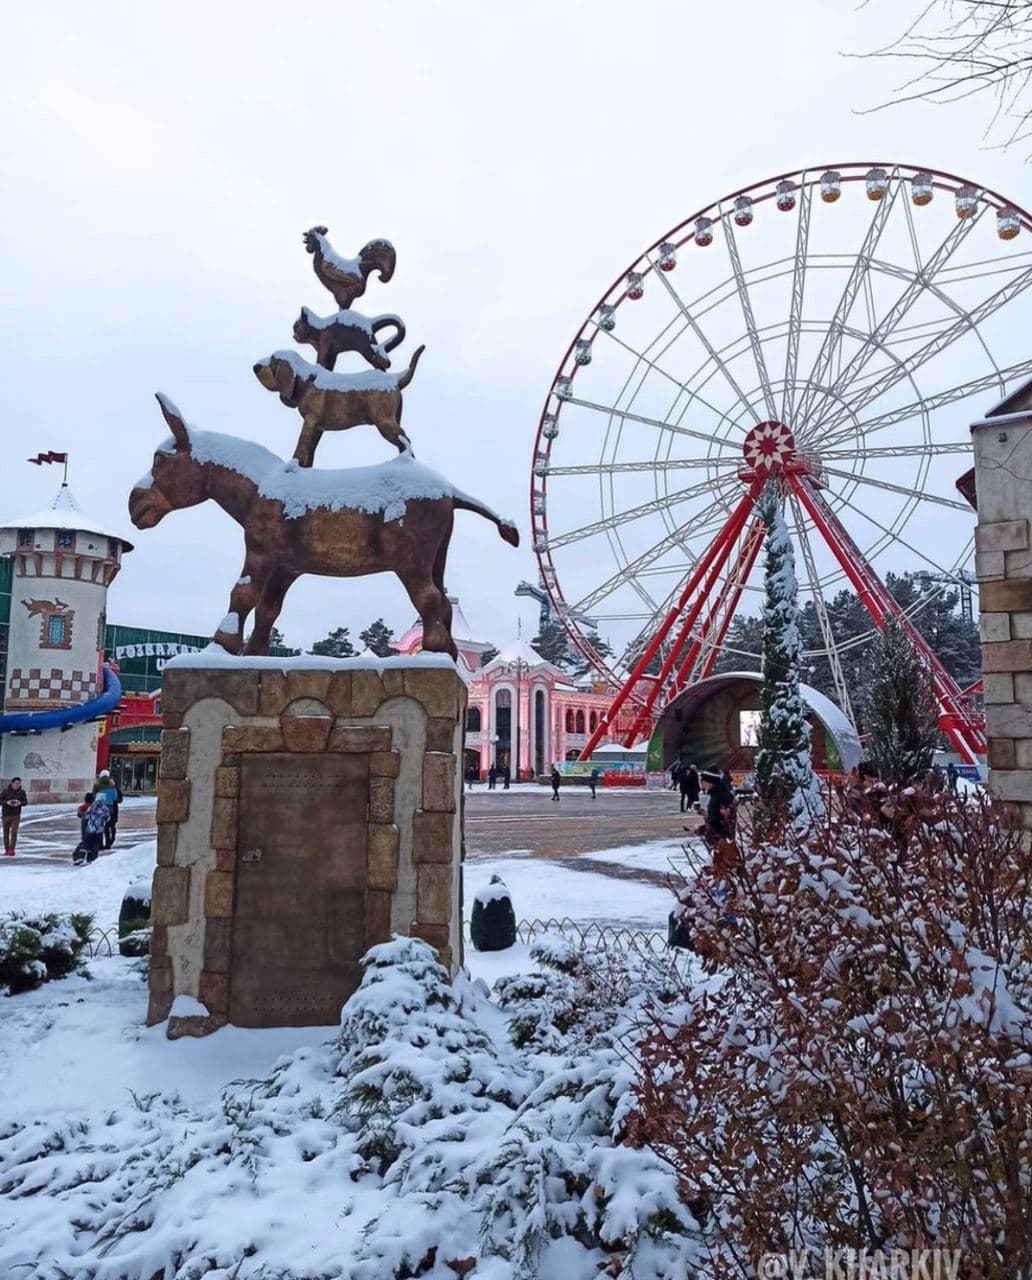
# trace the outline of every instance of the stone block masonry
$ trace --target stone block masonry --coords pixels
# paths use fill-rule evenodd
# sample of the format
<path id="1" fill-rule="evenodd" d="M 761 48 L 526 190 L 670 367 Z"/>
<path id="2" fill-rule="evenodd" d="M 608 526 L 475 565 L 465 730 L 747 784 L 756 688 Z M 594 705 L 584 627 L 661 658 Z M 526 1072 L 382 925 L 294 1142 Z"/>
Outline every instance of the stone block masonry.
<path id="1" fill-rule="evenodd" d="M 169 1020 L 168 1035 L 203 1035 L 228 1022 L 244 1026 L 336 1024 L 342 1004 L 361 980 L 360 958 L 367 948 L 397 933 L 423 937 L 437 947 L 443 963 L 454 973 L 461 960 L 461 768 L 466 689 L 450 660 L 436 655 L 388 659 L 371 667 L 358 660 L 241 658 L 204 665 L 205 654 L 171 661 L 163 674 L 163 739 L 158 801 L 158 864 L 155 873 L 148 1023 Z M 170 1015 L 177 995 L 202 1002 L 207 1012 L 186 1001 L 184 1016 Z"/>
<path id="2" fill-rule="evenodd" d="M 989 784 L 999 798 L 1013 805 L 1023 827 L 1032 833 L 1032 531 L 1032 383 L 1016 392 L 973 428 L 978 524 L 975 540 L 979 593 Z"/>

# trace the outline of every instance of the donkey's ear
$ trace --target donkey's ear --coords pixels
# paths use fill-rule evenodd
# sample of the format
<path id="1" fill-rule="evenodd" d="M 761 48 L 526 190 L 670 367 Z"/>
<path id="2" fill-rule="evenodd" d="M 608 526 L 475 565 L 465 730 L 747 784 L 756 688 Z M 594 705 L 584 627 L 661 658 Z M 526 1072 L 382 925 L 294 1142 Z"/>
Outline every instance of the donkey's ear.
<path id="1" fill-rule="evenodd" d="M 189 452 L 190 444 L 188 430 L 180 412 L 170 399 L 159 392 L 156 396 L 164 417 L 171 431 L 177 450 Z"/>

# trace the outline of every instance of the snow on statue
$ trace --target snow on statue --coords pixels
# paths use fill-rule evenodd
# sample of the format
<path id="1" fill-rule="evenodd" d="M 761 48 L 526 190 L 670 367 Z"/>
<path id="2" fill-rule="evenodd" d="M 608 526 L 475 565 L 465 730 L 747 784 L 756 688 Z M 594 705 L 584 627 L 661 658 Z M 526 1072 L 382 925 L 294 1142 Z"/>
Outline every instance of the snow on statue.
<path id="1" fill-rule="evenodd" d="M 213 499 L 244 528 L 246 552 L 243 567 L 230 595 L 229 607 L 213 638 L 231 654 L 243 651 L 246 620 L 253 611 L 256 619 L 245 652 L 265 655 L 288 588 L 305 573 L 352 578 L 391 570 L 400 579 L 422 621 L 424 650 L 457 656 L 444 577 L 455 509 L 473 511 L 494 523 L 507 544 L 519 546 L 517 527 L 415 460 L 407 433 L 400 430 L 402 395 L 423 347 L 416 349 L 406 370 L 396 374 L 382 372 L 386 357 L 369 336 L 387 319 L 397 330 L 387 349 L 401 341 L 406 330 L 398 317 L 380 317 L 375 323 L 346 310 L 375 269 L 384 282 L 394 273 L 395 253 L 387 241 L 371 241 L 355 261 L 339 258 L 326 239 L 326 227 L 317 227 L 304 237 L 318 277 L 345 310 L 319 323 L 341 329 L 340 341 L 319 354 L 322 367 L 309 364 L 295 352 L 281 351 L 254 366 L 262 382 L 303 415 L 302 431 L 290 463 L 256 444 L 238 438 L 190 428 L 168 398 L 157 396 L 172 435 L 155 453 L 151 471 L 136 484 L 129 498 L 130 515 L 136 528 L 152 528 L 170 511 Z M 400 451 L 389 463 L 346 470 L 314 470 L 314 455 L 323 431 L 347 429 L 372 424 Z M 348 375 L 331 372 L 337 356 L 347 351 L 362 356 L 375 370 Z"/>

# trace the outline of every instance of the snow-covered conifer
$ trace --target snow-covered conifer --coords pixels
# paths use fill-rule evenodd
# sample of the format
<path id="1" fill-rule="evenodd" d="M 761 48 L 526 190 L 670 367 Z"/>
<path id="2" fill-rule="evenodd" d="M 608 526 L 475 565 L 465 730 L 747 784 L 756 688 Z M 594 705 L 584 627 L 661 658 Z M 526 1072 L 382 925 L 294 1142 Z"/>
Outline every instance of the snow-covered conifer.
<path id="1" fill-rule="evenodd" d="M 773 826 L 785 820 L 796 821 L 819 806 L 819 791 L 813 771 L 810 744 L 810 729 L 799 690 L 801 644 L 793 548 L 782 510 L 779 490 L 770 482 L 762 497 L 759 509 L 767 529 L 765 569 L 765 597 L 762 616 L 762 714 L 755 770 L 761 805 L 761 825 Z"/>
<path id="2" fill-rule="evenodd" d="M 868 754 L 881 779 L 891 786 L 901 786 L 930 768 L 938 735 L 936 707 L 929 677 L 904 627 L 895 619 L 888 619 L 873 648 L 871 681 L 864 711 L 864 725 L 870 736 Z"/>

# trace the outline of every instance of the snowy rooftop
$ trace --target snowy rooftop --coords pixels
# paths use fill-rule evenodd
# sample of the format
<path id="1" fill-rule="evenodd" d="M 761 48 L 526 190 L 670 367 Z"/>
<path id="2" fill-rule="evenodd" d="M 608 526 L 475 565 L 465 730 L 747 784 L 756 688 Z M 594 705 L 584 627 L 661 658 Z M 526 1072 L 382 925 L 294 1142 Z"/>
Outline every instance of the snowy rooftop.
<path id="1" fill-rule="evenodd" d="M 522 662 L 531 668 L 546 668 L 556 671 L 560 670 L 542 657 L 524 639 L 520 638 L 510 641 L 502 646 L 494 659 L 486 666 L 485 670 L 492 670 L 498 667 L 518 662 Z"/>
<path id="2" fill-rule="evenodd" d="M 16 520 L 0 521 L 0 528 L 11 529 L 55 529 L 81 531 L 121 541 L 126 550 L 132 550 L 134 544 L 121 533 L 110 528 L 83 512 L 65 482 L 60 488 L 49 508 Z"/>

